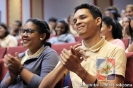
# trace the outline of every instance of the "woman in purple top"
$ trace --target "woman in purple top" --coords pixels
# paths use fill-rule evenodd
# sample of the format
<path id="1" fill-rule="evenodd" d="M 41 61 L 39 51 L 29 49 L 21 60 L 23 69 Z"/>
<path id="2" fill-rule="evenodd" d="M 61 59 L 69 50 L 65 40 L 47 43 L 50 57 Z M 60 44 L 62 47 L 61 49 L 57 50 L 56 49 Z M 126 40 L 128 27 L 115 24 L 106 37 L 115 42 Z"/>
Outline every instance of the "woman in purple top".
<path id="1" fill-rule="evenodd" d="M 10 54 L 5 55 L 4 60 L 4 64 L 8 71 L 6 75 L 0 84 L 0 88 L 38 88 L 42 80 L 48 73 L 54 69 L 59 60 L 59 58 L 57 52 L 54 50 L 50 48 L 51 44 L 45 41 L 50 37 L 50 30 L 46 22 L 42 21 L 43 20 L 35 19 L 32 18 L 27 20 L 23 27 L 20 31 L 21 37 L 23 42 L 23 46 L 27 48 L 28 49 L 24 52 L 19 54 L 19 56 L 17 52 L 15 57 Z"/>

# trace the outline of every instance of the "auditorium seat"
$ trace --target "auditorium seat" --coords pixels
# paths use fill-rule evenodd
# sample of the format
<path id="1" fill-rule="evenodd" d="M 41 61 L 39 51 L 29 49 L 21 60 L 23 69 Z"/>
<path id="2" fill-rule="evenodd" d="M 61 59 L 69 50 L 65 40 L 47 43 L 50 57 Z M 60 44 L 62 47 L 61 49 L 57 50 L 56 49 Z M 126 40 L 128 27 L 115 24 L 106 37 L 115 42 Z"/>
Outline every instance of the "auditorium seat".
<path id="1" fill-rule="evenodd" d="M 133 52 L 128 52 L 127 54 L 126 52 L 127 59 L 126 70 L 125 74 L 125 78 L 124 83 L 127 84 L 132 84 L 133 86 Z M 128 88 L 127 86 L 126 88 Z M 131 87 L 130 86 L 130 88 L 131 88 Z"/>
<path id="2" fill-rule="evenodd" d="M 0 59 L 0 82 L 1 82 L 5 75 L 7 71 L 7 68 L 4 67 L 4 64 L 3 59 Z"/>
<path id="3" fill-rule="evenodd" d="M 77 44 L 79 43 L 77 42 L 73 43 L 69 43 L 59 44 L 54 44 L 52 45 L 52 49 L 54 49 L 58 54 L 59 56 L 61 53 L 61 52 L 64 48 L 68 50 L 71 48 L 69 47 Z"/>
<path id="4" fill-rule="evenodd" d="M 6 52 L 7 48 L 0 48 L 0 58 L 3 58 Z"/>
<path id="5" fill-rule="evenodd" d="M 19 46 L 15 47 L 11 47 L 7 48 L 7 53 L 5 54 L 10 54 L 14 56 L 15 56 L 15 52 L 21 53 L 22 52 L 26 50 L 26 48 L 22 46 Z"/>
<path id="6" fill-rule="evenodd" d="M 125 49 L 127 49 L 129 44 L 130 39 L 128 38 L 123 38 L 122 40 L 125 46 Z"/>
<path id="7" fill-rule="evenodd" d="M 79 36 L 75 36 L 75 41 L 77 42 L 81 42 L 82 40 L 83 39 Z"/>

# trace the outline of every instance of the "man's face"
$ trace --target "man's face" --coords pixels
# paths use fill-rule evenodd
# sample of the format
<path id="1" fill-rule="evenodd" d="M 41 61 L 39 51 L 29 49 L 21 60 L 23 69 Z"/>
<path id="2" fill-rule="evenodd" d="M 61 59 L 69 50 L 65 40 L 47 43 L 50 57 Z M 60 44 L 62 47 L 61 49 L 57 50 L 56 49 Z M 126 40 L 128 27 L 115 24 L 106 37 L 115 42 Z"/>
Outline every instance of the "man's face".
<path id="1" fill-rule="evenodd" d="M 80 9 L 75 12 L 73 22 L 74 20 L 74 27 L 75 29 L 79 35 L 80 36 L 83 38 L 93 37 L 95 34 L 96 33 L 98 32 L 96 31 L 100 31 L 95 27 L 97 26 L 96 21 L 91 14 L 88 9 L 83 9 L 85 8 L 81 9 Z"/>

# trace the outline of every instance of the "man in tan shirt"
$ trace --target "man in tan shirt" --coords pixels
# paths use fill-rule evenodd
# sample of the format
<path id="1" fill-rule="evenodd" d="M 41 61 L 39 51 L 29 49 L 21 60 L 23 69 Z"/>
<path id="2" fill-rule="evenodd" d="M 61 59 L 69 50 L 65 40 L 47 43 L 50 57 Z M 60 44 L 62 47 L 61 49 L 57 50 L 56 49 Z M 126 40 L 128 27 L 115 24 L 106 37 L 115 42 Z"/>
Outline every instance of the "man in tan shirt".
<path id="1" fill-rule="evenodd" d="M 124 49 L 121 48 L 117 46 L 113 45 L 106 41 L 104 37 L 102 39 L 100 36 L 100 31 L 102 20 L 102 15 L 100 11 L 96 6 L 89 4 L 83 4 L 81 5 L 80 5 L 75 8 L 74 17 L 74 25 L 78 34 L 83 38 L 82 44 L 81 45 L 79 44 L 72 47 L 70 51 L 65 49 L 64 48 L 60 56 L 60 62 L 58 66 L 44 78 L 39 87 L 40 88 L 54 88 L 55 84 L 62 78 L 65 72 L 69 70 L 70 72 L 70 76 L 72 83 L 73 88 L 119 88 L 123 86 L 116 86 L 116 84 L 122 84 L 124 81 L 126 65 L 126 57 Z M 98 61 L 98 57 L 106 58 L 105 59 L 106 62 L 108 59 L 109 58 L 113 58 L 115 62 L 115 65 L 105 64 L 99 68 L 97 67 Z M 101 72 L 103 76 L 105 76 L 103 74 L 107 74 L 106 77 L 110 75 L 111 76 L 110 80 L 109 78 L 107 78 L 104 80 L 99 79 L 98 74 L 98 69 L 102 69 L 104 68 L 105 70 Z M 107 73 L 106 73 L 106 69 L 109 70 L 113 68 L 111 67 L 115 68 Z M 85 58 L 85 60 L 82 59 Z"/>

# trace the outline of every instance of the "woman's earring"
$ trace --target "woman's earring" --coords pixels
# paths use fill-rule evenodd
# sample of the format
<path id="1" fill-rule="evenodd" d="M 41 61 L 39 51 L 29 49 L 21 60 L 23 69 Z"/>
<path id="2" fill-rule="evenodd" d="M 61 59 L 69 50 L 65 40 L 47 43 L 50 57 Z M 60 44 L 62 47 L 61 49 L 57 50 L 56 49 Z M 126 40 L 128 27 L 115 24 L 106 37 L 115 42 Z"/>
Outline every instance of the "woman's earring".
<path id="1" fill-rule="evenodd" d="M 41 37 L 40 40 L 43 40 Z"/>

